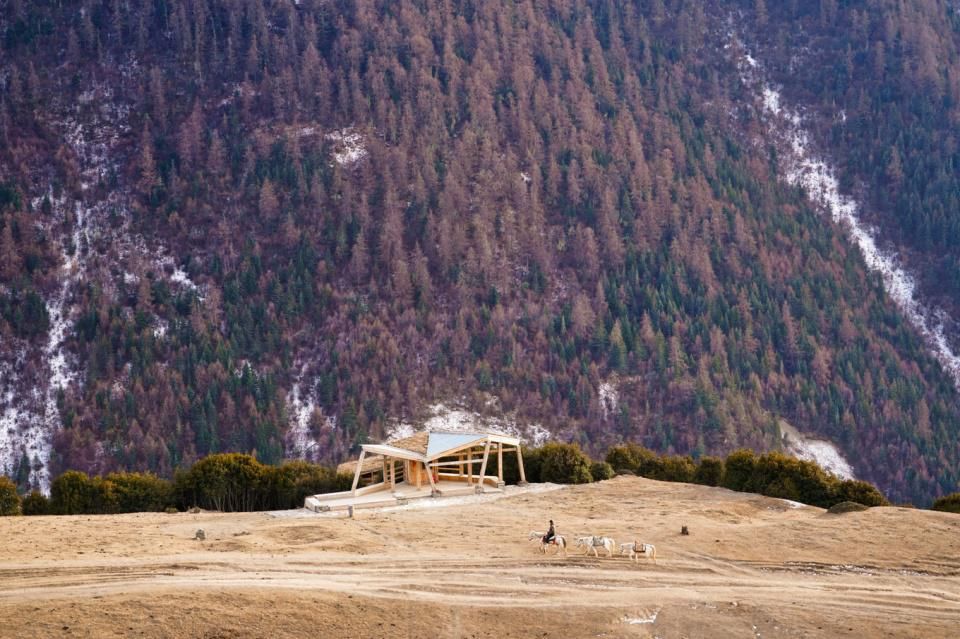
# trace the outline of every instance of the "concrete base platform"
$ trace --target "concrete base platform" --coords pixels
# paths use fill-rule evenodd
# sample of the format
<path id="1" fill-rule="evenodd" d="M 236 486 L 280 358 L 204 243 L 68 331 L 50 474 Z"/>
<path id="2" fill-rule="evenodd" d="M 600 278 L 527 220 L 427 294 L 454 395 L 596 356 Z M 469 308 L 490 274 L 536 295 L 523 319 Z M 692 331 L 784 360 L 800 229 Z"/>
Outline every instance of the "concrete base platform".
<path id="1" fill-rule="evenodd" d="M 432 497 L 439 498 L 462 495 L 469 495 L 477 492 L 490 493 L 501 493 L 503 489 L 487 482 L 482 487 L 475 483 L 471 484 L 461 481 L 441 480 L 436 483 L 437 493 L 428 485 L 420 488 L 403 482 L 397 483 L 392 491 L 387 483 L 361 488 L 355 496 L 349 491 L 315 495 L 305 500 L 305 508 L 316 512 L 335 511 L 346 511 L 349 507 L 358 508 L 373 508 L 398 505 L 412 500 Z M 375 488 L 381 486 L 380 490 Z"/>

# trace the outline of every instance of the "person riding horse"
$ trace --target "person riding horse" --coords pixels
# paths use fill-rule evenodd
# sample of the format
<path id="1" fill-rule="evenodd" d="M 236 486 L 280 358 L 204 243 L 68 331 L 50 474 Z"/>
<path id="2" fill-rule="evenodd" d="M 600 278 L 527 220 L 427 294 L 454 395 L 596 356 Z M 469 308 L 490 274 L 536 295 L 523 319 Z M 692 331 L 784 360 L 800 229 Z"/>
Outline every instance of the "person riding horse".
<path id="1" fill-rule="evenodd" d="M 549 520 L 549 528 L 543 538 L 543 543 L 546 544 L 552 543 L 555 537 L 555 531 L 554 524 L 553 520 Z"/>

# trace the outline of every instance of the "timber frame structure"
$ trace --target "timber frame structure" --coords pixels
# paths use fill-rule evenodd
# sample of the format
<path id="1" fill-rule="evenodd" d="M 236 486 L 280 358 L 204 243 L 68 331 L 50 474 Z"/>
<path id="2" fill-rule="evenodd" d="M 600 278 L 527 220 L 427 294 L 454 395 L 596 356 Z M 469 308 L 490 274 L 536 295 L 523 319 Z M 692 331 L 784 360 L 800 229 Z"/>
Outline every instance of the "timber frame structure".
<path id="1" fill-rule="evenodd" d="M 363 444 L 359 460 L 339 465 L 338 472 L 354 474 L 351 490 L 338 493 L 315 495 L 306 499 L 305 508 L 317 511 L 388 505 L 422 497 L 431 497 L 500 491 L 503 487 L 504 454 L 515 453 L 521 482 L 526 483 L 520 442 L 519 438 L 492 432 L 454 432 L 428 431 L 410 437 L 381 444 Z M 497 475 L 487 475 L 487 469 L 494 466 L 490 463 L 492 455 L 496 455 Z"/>

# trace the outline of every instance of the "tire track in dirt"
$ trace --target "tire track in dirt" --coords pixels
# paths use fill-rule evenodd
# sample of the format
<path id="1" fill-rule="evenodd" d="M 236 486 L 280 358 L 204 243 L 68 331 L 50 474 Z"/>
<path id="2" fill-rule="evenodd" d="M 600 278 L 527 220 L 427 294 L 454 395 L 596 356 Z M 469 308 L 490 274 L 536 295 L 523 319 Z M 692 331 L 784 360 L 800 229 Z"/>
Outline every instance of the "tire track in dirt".
<path id="1" fill-rule="evenodd" d="M 624 567 L 624 563 L 594 559 L 552 563 L 541 558 L 524 560 L 475 560 L 426 559 L 414 556 L 384 560 L 342 561 L 264 558 L 249 558 L 245 561 L 198 562 L 185 557 L 177 561 L 146 565 L 51 566 L 0 570 L 0 602 L 17 602 L 98 596 L 149 590 L 266 589 L 318 590 L 379 599 L 409 599 L 446 605 L 515 608 L 562 604 L 582 608 L 631 605 L 650 598 L 642 593 L 653 590 L 662 603 L 723 602 L 749 600 L 757 604 L 784 605 L 783 593 L 791 589 L 802 594 L 793 605 L 800 607 L 827 607 L 856 616 L 890 613 L 891 609 L 920 619 L 960 618 L 960 594 L 933 589 L 904 592 L 902 578 L 893 571 L 882 571 L 867 585 L 851 583 L 851 577 L 862 581 L 862 573 L 833 572 L 823 569 L 810 573 L 790 566 L 739 565 L 729 561 L 712 561 L 706 570 L 688 558 L 666 565 Z"/>

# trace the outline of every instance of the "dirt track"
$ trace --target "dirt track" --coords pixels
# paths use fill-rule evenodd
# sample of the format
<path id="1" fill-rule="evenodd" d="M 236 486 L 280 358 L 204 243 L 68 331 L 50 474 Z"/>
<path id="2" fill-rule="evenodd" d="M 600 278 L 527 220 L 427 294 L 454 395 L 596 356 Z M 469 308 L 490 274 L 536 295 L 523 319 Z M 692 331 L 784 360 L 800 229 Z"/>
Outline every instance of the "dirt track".
<path id="1" fill-rule="evenodd" d="M 357 519 L 209 513 L 0 519 L 0 637 L 90 636 L 205 637 L 321 636 L 326 637 L 818 637 L 960 637 L 960 516 L 889 507 L 837 516 L 782 501 L 715 489 L 622 477 L 600 484 L 512 495 L 481 503 L 360 513 Z M 568 558 L 540 555 L 525 536 L 553 517 L 562 535 L 607 534 L 622 542 L 637 537 L 658 547 L 658 564 L 582 556 L 572 549 Z M 206 530 L 206 542 L 192 539 L 197 527 Z M 683 524 L 690 526 L 691 536 L 678 534 Z"/>

